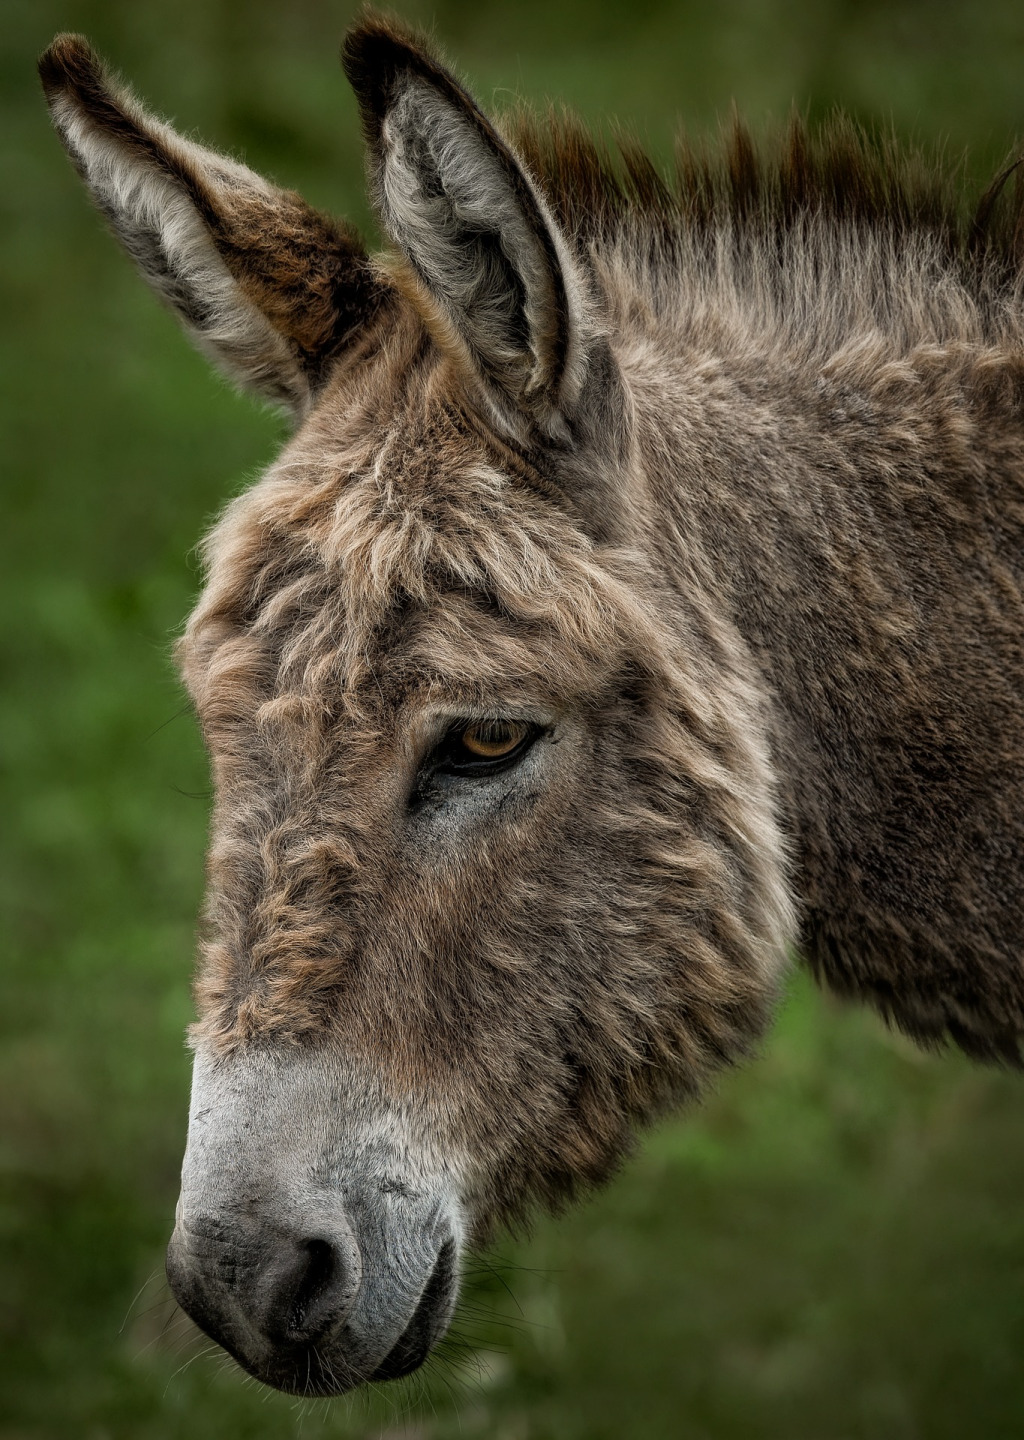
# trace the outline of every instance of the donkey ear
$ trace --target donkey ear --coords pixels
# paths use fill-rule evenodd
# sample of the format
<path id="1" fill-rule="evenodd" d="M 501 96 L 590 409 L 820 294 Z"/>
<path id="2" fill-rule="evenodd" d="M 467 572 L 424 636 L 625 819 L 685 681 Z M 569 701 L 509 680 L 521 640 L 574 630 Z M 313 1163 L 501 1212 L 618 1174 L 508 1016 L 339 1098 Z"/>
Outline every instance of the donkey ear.
<path id="1" fill-rule="evenodd" d="M 535 425 L 552 438 L 567 438 L 566 422 L 583 386 L 585 365 L 583 288 L 567 245 L 531 177 L 466 91 L 416 43 L 390 23 L 375 16 L 348 33 L 343 49 L 343 66 L 360 102 L 373 195 L 384 227 L 411 267 L 413 295 L 441 342 L 471 367 L 502 427 L 520 435 Z"/>
<path id="2" fill-rule="evenodd" d="M 375 306 L 377 290 L 364 249 L 355 232 L 315 211 L 293 193 L 277 189 L 244 166 L 190 142 L 148 114 L 129 92 L 112 81 L 84 38 L 65 34 L 40 59 L 40 75 L 56 128 L 99 208 L 149 283 L 174 310 L 197 345 L 236 382 L 302 415 L 323 378 L 330 360 L 362 326 Z"/>

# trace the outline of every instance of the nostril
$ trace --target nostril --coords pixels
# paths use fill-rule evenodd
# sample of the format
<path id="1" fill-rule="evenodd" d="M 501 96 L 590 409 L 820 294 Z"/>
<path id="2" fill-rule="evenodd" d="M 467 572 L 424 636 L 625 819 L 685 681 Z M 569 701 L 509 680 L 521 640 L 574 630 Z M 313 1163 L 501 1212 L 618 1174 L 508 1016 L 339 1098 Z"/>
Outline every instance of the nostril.
<path id="1" fill-rule="evenodd" d="M 305 1243 L 306 1266 L 293 1296 L 288 1328 L 295 1334 L 302 1333 L 304 1337 L 325 1310 L 333 1308 L 328 1302 L 339 1267 L 336 1252 L 328 1242 L 314 1239 Z"/>
<path id="2" fill-rule="evenodd" d="M 310 1345 L 315 1342 L 349 1309 L 354 1298 L 356 1276 L 349 1273 L 338 1247 L 326 1240 L 315 1238 L 300 1242 L 289 1249 L 277 1266 L 270 1267 L 266 1277 L 264 1330 L 267 1336 L 274 1343 Z"/>

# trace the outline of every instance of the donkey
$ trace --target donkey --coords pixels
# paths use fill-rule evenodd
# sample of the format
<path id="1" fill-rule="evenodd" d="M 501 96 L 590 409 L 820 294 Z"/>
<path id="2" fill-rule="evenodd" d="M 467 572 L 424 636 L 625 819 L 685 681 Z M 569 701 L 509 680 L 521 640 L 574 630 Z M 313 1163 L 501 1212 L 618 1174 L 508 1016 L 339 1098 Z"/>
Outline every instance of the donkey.
<path id="1" fill-rule="evenodd" d="M 292 1393 L 329 1394 L 414 1370 L 445 1331 L 456 1302 L 461 1252 L 538 1204 L 558 1205 L 609 1176 L 642 1123 L 701 1090 L 764 1036 L 792 947 L 839 994 L 863 997 L 917 1041 L 1014 1063 L 1024 1029 L 1020 934 L 1024 840 L 1024 294 L 1024 206 L 997 181 L 969 219 L 947 178 L 835 121 L 814 139 L 796 122 L 767 159 L 738 127 L 720 157 L 683 148 L 672 183 L 630 142 L 613 155 L 570 119 L 490 121 L 423 41 L 372 15 L 346 37 L 342 62 L 360 103 L 372 199 L 391 249 L 371 258 L 354 230 L 152 118 L 75 35 L 58 37 L 40 66 L 55 125 L 94 199 L 148 281 L 227 375 L 293 414 L 295 433 L 264 478 L 228 506 L 206 541 L 206 584 L 180 645 L 181 666 L 210 752 L 215 798 L 198 981 L 191 1116 L 168 1277 L 183 1308 L 257 1378 Z"/>

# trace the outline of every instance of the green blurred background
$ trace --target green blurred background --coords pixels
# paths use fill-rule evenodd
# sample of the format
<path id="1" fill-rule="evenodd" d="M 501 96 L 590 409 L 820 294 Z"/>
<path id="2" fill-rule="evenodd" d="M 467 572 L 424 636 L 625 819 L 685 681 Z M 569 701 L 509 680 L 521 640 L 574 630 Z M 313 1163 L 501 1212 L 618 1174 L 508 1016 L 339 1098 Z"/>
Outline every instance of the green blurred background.
<path id="1" fill-rule="evenodd" d="M 3 182 L 0 668 L 2 962 L 0 1008 L 0 1432 L 5 1440 L 237 1440 L 243 1437 L 402 1437 L 406 1440 L 662 1440 L 1001 1440 L 1024 1436 L 1024 1141 L 1021 1080 L 948 1057 L 924 1056 L 860 1011 L 840 1009 L 798 978 L 763 1059 L 727 1079 L 703 1111 L 659 1128 L 616 1182 L 586 1208 L 501 1247 L 470 1272 L 465 1311 L 441 1360 L 413 1379 L 342 1403 L 299 1403 L 261 1389 L 204 1347 L 166 1299 L 161 1252 L 171 1224 L 187 1112 L 190 951 L 201 884 L 208 783 L 202 751 L 170 666 L 170 643 L 196 592 L 195 540 L 218 507 L 262 467 L 282 438 L 280 424 L 214 380 L 105 235 L 47 126 L 33 61 L 57 29 L 83 29 L 161 113 L 327 205 L 366 223 L 355 109 L 336 65 L 337 43 L 355 8 L 341 0 L 5 0 L 0 10 Z M 952 154 L 970 145 L 972 176 L 989 173 L 1024 129 L 1024 14 L 1019 5 L 760 0 L 729 4 L 594 0 L 442 0 L 398 7 L 435 30 L 484 99 L 562 97 L 588 116 L 630 119 L 664 156 L 676 121 L 701 130 L 737 104 L 758 129 L 797 103 L 815 115 L 835 103 L 908 136 L 944 137 Z"/>

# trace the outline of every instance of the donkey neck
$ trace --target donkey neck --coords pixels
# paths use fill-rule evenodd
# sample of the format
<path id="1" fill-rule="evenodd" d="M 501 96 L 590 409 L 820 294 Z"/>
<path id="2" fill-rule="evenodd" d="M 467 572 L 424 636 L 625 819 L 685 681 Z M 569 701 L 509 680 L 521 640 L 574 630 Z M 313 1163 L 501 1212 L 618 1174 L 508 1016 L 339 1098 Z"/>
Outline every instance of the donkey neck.
<path id="1" fill-rule="evenodd" d="M 876 335 L 872 365 L 868 345 L 816 361 L 740 340 L 723 325 L 708 343 L 668 327 L 623 356 L 636 409 L 636 440 L 656 513 L 665 520 L 653 542 L 682 606 L 696 589 L 740 632 L 774 715 L 770 742 L 797 861 L 796 885 L 805 916 L 804 946 L 816 967 L 839 989 L 875 988 L 880 1005 L 925 1039 L 941 1031 L 933 985 L 919 976 L 952 966 L 955 983 L 978 984 L 971 968 L 986 954 L 1003 981 L 1015 966 L 1020 898 L 1005 880 L 1007 859 L 1024 860 L 1020 797 L 1024 785 L 1023 664 L 1018 638 L 1024 627 L 1024 445 L 1019 423 L 1019 359 L 1009 352 L 955 344 L 898 354 L 895 340 Z M 960 936 L 951 947 L 935 937 Z M 845 959 L 859 943 L 861 959 Z"/>

